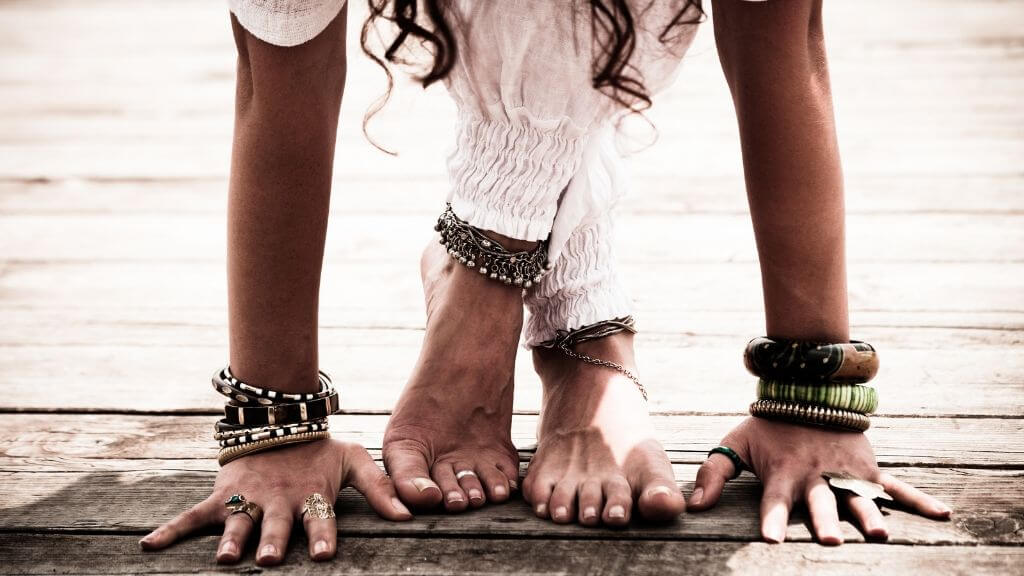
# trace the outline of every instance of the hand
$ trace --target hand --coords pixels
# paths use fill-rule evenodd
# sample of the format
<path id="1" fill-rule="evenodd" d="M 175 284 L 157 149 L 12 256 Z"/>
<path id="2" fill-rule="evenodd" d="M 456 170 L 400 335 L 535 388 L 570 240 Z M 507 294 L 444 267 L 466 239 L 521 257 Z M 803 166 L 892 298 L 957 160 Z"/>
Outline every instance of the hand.
<path id="1" fill-rule="evenodd" d="M 766 541 L 776 543 L 784 541 L 790 512 L 795 501 L 807 503 L 817 540 L 823 544 L 838 545 L 843 541 L 839 525 L 836 496 L 821 474 L 826 471 L 845 472 L 882 485 L 895 501 L 927 517 L 943 520 L 951 515 L 951 508 L 934 498 L 878 469 L 871 445 L 863 433 L 837 431 L 751 417 L 742 422 L 724 438 L 721 445 L 732 448 L 762 481 L 764 485 L 761 507 L 761 534 Z M 688 508 L 692 511 L 706 510 L 714 506 L 719 499 L 725 482 L 733 476 L 734 468 L 730 458 L 720 454 L 714 454 L 700 467 Z M 840 498 L 849 509 L 867 537 L 883 539 L 889 535 L 881 512 L 872 500 L 844 491 Z"/>
<path id="2" fill-rule="evenodd" d="M 364 494 L 372 509 L 386 519 L 398 521 L 411 519 L 412 515 L 398 499 L 390 479 L 375 463 L 362 446 L 329 439 L 285 447 L 249 455 L 230 462 L 220 469 L 211 495 L 158 528 L 139 541 L 144 550 L 159 550 L 208 525 L 224 523 L 225 527 L 216 555 L 217 563 L 237 562 L 254 527 L 249 515 L 242 513 L 229 515 L 224 503 L 235 492 L 263 508 L 261 535 L 256 557 L 257 565 L 273 565 L 284 559 L 294 519 L 302 519 L 308 537 L 310 557 L 315 560 L 331 559 L 336 553 L 337 528 L 335 519 L 316 519 L 300 513 L 308 495 L 318 492 L 333 504 L 342 488 L 351 485 Z"/>

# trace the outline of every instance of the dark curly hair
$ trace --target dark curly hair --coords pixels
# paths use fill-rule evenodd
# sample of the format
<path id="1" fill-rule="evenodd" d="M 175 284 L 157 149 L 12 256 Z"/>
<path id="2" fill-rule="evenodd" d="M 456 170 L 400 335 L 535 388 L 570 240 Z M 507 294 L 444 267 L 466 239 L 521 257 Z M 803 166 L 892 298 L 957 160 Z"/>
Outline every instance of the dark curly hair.
<path id="1" fill-rule="evenodd" d="M 414 77 L 424 88 L 446 77 L 455 63 L 458 46 L 450 25 L 444 17 L 454 0 L 368 0 L 369 14 L 362 28 L 360 41 L 363 51 L 384 70 L 387 78 L 387 89 L 383 96 L 371 106 L 364 117 L 363 130 L 366 135 L 369 120 L 386 105 L 395 85 L 388 63 L 406 66 L 421 65 L 422 72 Z M 602 38 L 603 42 L 596 47 L 592 70 L 592 85 L 625 109 L 640 114 L 651 106 L 651 99 L 636 68 L 630 62 L 636 46 L 636 19 L 627 0 L 589 0 L 593 38 Z M 677 28 L 698 23 L 705 19 L 701 0 L 686 0 L 659 35 L 661 42 L 668 42 Z M 380 21 L 388 21 L 396 32 L 382 55 L 376 54 L 369 45 L 370 34 Z M 432 59 L 427 64 L 406 61 L 398 52 L 410 39 L 424 47 Z M 698 10 L 695 18 L 686 17 L 692 6 Z M 370 138 L 371 142 L 381 150 L 391 153 L 377 144 Z"/>

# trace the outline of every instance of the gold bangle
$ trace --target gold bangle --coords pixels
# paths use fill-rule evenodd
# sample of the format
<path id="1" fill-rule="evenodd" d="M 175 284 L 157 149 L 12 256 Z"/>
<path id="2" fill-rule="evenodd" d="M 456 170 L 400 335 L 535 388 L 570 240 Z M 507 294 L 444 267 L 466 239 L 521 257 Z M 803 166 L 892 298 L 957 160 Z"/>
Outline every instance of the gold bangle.
<path id="1" fill-rule="evenodd" d="M 330 438 L 329 431 L 308 432 L 260 440 L 244 444 L 222 448 L 218 453 L 218 462 L 222 466 L 242 456 L 290 444 L 309 442 Z"/>
<path id="2" fill-rule="evenodd" d="M 868 417 L 862 414 L 846 410 L 775 400 L 758 400 L 750 405 L 750 414 L 756 417 L 775 419 L 804 424 L 810 424 L 833 428 L 862 432 L 870 427 L 870 421 Z"/>

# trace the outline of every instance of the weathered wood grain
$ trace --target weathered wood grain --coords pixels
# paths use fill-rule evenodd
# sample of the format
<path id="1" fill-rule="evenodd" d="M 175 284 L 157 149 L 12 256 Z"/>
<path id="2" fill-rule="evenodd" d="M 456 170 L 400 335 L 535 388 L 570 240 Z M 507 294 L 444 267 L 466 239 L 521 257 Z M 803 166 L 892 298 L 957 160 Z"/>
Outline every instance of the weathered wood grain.
<path id="1" fill-rule="evenodd" d="M 65 415 L 61 414 L 7 414 L 0 422 L 0 453 L 9 458 L 69 457 L 98 459 L 109 458 L 139 458 L 204 459 L 214 457 L 217 449 L 211 438 L 214 416 Z M 896 418 L 876 417 L 867 433 L 880 463 L 889 466 L 929 466 L 1003 468 L 1024 467 L 1024 448 L 1018 440 L 1024 429 L 1024 418 Z M 707 451 L 745 416 L 708 416 L 672 415 L 653 417 L 657 436 L 676 463 L 702 463 Z M 331 417 L 331 431 L 335 437 L 357 442 L 369 448 L 380 448 L 387 415 L 342 415 Z M 521 450 L 528 451 L 535 442 L 536 415 L 520 415 L 513 418 L 512 439 Z"/>
<path id="2" fill-rule="evenodd" d="M 159 460 L 124 461 L 126 470 L 75 472 L 63 469 L 60 462 L 40 463 L 30 471 L 0 472 L 6 495 L 4 507 L 0 509 L 0 526 L 4 531 L 43 532 L 146 532 L 207 496 L 212 488 L 217 464 L 209 459 L 185 472 Z M 592 538 L 623 539 L 650 538 L 680 540 L 760 540 L 758 503 L 761 489 L 756 478 L 747 474 L 728 484 L 718 505 L 708 512 L 686 514 L 669 526 L 655 526 L 636 521 L 627 529 L 582 529 L 535 518 L 529 505 L 516 495 L 512 501 L 460 514 L 448 514 L 441 511 L 421 511 L 412 522 L 392 523 L 376 516 L 358 493 L 350 489 L 343 491 L 337 504 L 340 533 L 352 535 L 485 536 L 513 538 Z M 889 472 L 952 505 L 956 513 L 950 521 L 930 521 L 898 507 L 885 508 L 890 543 L 935 545 L 962 544 L 1023 544 L 1024 536 L 1024 472 L 965 469 L 888 468 Z M 790 521 L 787 538 L 794 541 L 812 541 L 813 537 L 806 511 L 797 507 Z M 686 494 L 692 492 L 697 465 L 675 465 L 678 486 Z M 846 541 L 865 541 L 851 518 L 843 516 L 843 531 Z"/>
<path id="3" fill-rule="evenodd" d="M 180 341 L 171 343 L 171 333 L 154 337 L 147 346 L 118 343 L 86 345 L 64 344 L 0 345 L 0 374 L 4 375 L 4 393 L 0 398 L 0 411 L 71 411 L 221 412 L 224 399 L 208 386 L 210 373 L 224 361 L 225 345 L 197 345 L 205 339 L 195 330 L 174 330 Z M 886 337 L 871 340 L 884 352 L 880 374 L 872 383 L 882 394 L 879 414 L 912 416 L 981 415 L 1024 416 L 1024 359 L 1013 345 L 970 347 L 942 346 L 948 352 L 890 346 Z M 754 379 L 743 367 L 738 354 L 745 338 L 738 335 L 729 342 L 704 338 L 660 340 L 645 336 L 638 339 L 641 375 L 648 389 L 650 410 L 657 412 L 742 412 L 754 397 Z M 341 387 L 344 412 L 390 411 L 412 372 L 423 333 L 416 330 L 396 330 L 371 338 L 356 330 L 331 330 L 322 343 L 321 361 Z M 518 412 L 535 412 L 540 409 L 541 385 L 534 371 L 530 354 L 524 351 L 517 356 L 515 406 Z M 159 385 L 140 383 L 140 374 L 156 375 Z M 54 402 L 53 382 L 59 382 L 61 399 Z M 933 342 L 926 331 L 919 331 L 922 342 Z M 63 331 L 75 329 L 62 322 Z M 159 345 L 156 338 L 167 341 L 167 346 Z M 120 328 L 109 324 L 108 331 Z M 119 337 L 130 338 L 126 331 Z"/>
<path id="4" fill-rule="evenodd" d="M 294 576 L 330 573 L 361 575 L 507 574 L 616 576 L 636 574 L 711 576 L 736 573 L 755 576 L 781 573 L 831 575 L 920 572 L 941 575 L 1008 574 L 1024 560 L 1021 548 L 986 546 L 964 548 L 953 546 L 917 547 L 853 544 L 831 549 L 811 544 L 769 545 L 760 543 L 578 540 L 514 540 L 485 538 L 459 539 L 389 538 L 383 547 L 380 539 L 349 535 L 340 541 L 338 557 L 326 564 L 309 561 L 304 538 L 297 535 L 292 539 L 286 564 L 272 572 Z M 195 538 L 158 553 L 141 553 L 134 536 L 107 536 L 0 534 L 0 574 L 145 574 L 186 573 L 200 575 L 267 571 L 254 565 L 252 548 L 237 566 L 217 566 L 212 559 L 218 541 L 212 536 Z"/>

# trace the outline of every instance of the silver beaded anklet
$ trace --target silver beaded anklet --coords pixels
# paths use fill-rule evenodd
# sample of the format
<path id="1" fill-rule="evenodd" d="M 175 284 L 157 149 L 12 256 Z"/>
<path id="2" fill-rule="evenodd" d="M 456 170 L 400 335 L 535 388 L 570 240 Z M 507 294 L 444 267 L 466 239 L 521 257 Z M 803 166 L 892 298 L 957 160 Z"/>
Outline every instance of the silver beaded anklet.
<path id="1" fill-rule="evenodd" d="M 570 357 L 593 365 L 611 368 L 623 374 L 635 384 L 645 401 L 649 399 L 644 386 L 633 373 L 618 363 L 600 359 L 576 352 L 571 348 L 580 343 L 612 335 L 624 331 L 636 334 L 636 323 L 632 316 L 627 316 L 620 318 L 601 321 L 569 331 L 563 330 L 557 330 L 555 338 L 543 342 L 538 345 L 547 348 L 557 348 Z"/>
<path id="2" fill-rule="evenodd" d="M 456 216 L 449 202 L 445 211 L 439 218 L 435 228 L 440 234 L 440 243 L 445 246 L 451 257 L 468 268 L 475 269 L 481 274 L 509 285 L 513 285 L 527 289 L 541 282 L 543 275 L 552 267 L 547 261 L 547 242 L 542 240 L 532 251 L 511 252 L 496 241 L 489 238 L 479 230 Z"/>

